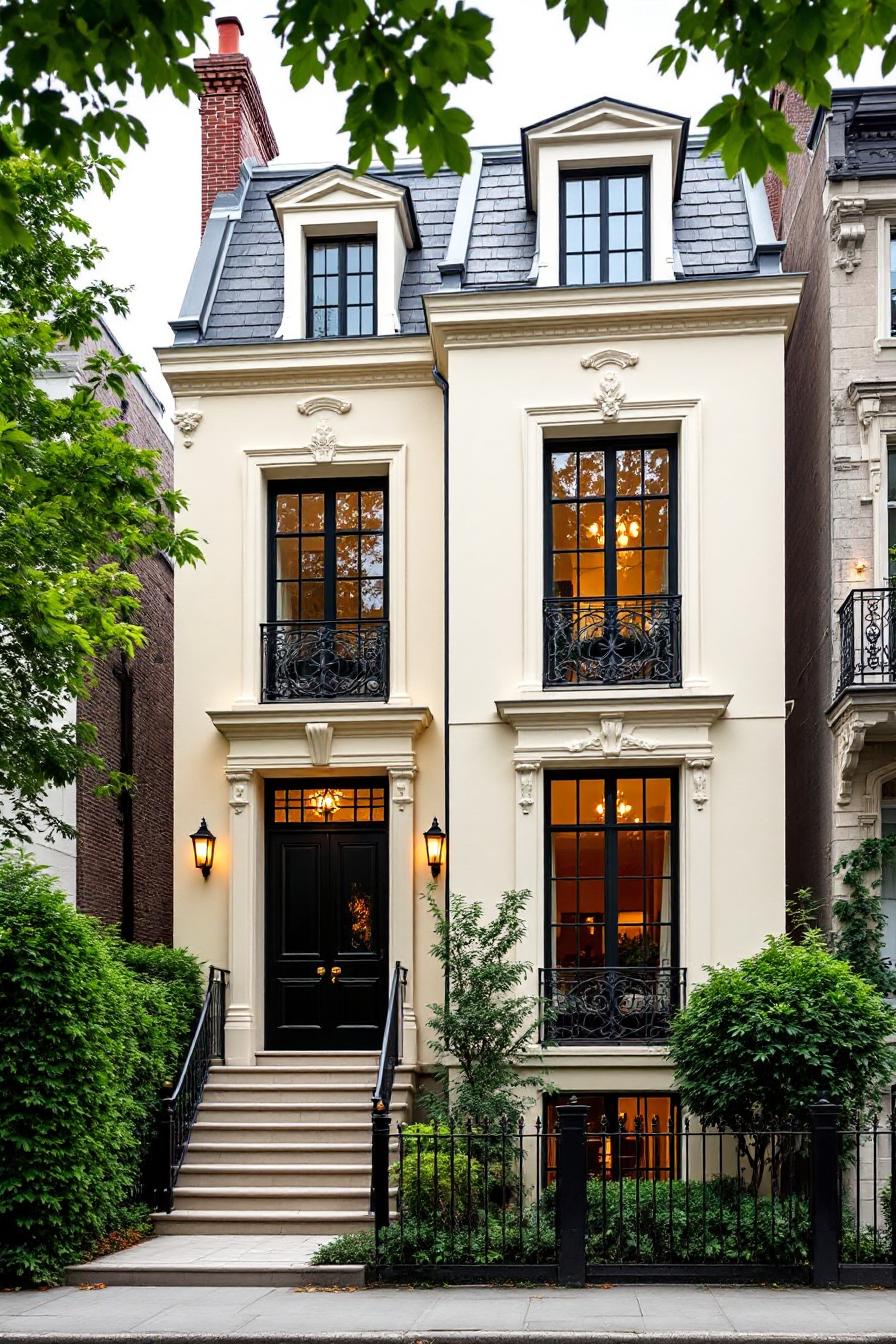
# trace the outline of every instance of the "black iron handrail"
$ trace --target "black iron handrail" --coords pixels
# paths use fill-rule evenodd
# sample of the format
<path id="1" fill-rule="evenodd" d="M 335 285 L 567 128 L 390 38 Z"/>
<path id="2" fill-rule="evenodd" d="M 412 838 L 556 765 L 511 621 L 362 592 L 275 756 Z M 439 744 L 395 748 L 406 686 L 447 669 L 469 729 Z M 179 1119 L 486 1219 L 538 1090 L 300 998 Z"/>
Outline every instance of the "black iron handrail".
<path id="1" fill-rule="evenodd" d="M 267 622 L 261 626 L 262 701 L 357 699 L 387 700 L 389 692 L 389 621 L 377 618 L 340 619 Z"/>
<path id="2" fill-rule="evenodd" d="M 681 597 L 675 593 L 621 597 L 545 597 L 543 605 L 544 666 L 543 686 L 622 684 L 655 684 L 675 686 L 681 683 Z"/>
<path id="3" fill-rule="evenodd" d="M 593 1041 L 609 1044 L 662 1041 L 668 1038 L 671 1020 L 686 1001 L 687 973 L 685 967 L 649 966 L 542 968 L 539 972 L 539 997 L 543 1005 L 540 1038 L 543 1043 L 558 1044 Z"/>
<path id="4" fill-rule="evenodd" d="M 839 608 L 840 670 L 838 693 L 849 685 L 882 685 L 896 681 L 896 596 L 891 588 L 862 588 L 851 591 Z"/>
<path id="5" fill-rule="evenodd" d="M 376 1235 L 389 1223 L 389 1161 L 390 1109 L 396 1066 L 402 1062 L 403 1046 L 403 1021 L 407 971 L 400 963 L 396 961 L 392 978 L 376 1079 L 372 1097 L 371 1197 L 369 1210 L 374 1214 Z"/>
<path id="6" fill-rule="evenodd" d="M 227 970 L 210 965 L 207 989 L 177 1082 L 169 1095 L 163 1098 L 156 1145 L 157 1155 L 152 1191 L 154 1208 L 171 1213 L 175 1183 L 185 1155 L 196 1114 L 202 1098 L 212 1059 L 224 1059 L 224 1004 Z"/>

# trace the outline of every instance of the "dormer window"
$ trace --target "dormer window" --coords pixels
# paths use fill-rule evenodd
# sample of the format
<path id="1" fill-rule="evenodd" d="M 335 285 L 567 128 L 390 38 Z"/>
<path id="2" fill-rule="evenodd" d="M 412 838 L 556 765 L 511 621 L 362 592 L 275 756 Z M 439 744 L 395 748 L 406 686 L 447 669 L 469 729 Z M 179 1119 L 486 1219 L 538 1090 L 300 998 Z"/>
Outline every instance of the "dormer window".
<path id="1" fill-rule="evenodd" d="M 649 233 L 647 209 L 648 183 L 647 172 L 624 170 L 607 171 L 587 171 L 561 174 L 561 235 L 560 282 L 565 285 L 594 285 L 644 281 L 649 278 Z"/>
<path id="2" fill-rule="evenodd" d="M 376 241 L 369 238 L 314 240 L 308 246 L 308 333 L 312 338 L 372 335 L 376 333 Z"/>

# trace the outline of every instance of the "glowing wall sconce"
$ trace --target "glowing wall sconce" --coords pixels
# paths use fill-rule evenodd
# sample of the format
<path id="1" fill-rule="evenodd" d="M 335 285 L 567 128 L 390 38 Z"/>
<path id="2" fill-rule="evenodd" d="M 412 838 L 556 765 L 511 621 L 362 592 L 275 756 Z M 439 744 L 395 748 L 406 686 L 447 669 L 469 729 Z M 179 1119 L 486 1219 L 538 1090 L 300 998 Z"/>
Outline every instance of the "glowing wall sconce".
<path id="1" fill-rule="evenodd" d="M 445 834 L 439 825 L 438 819 L 434 817 L 431 825 L 424 833 L 427 858 L 433 877 L 437 878 L 441 869 L 443 857 L 445 838 Z"/>
<path id="2" fill-rule="evenodd" d="M 190 835 L 193 849 L 195 867 L 202 872 L 203 876 L 207 881 L 213 865 L 216 838 L 207 825 L 206 818 L 202 817 L 199 828 Z"/>

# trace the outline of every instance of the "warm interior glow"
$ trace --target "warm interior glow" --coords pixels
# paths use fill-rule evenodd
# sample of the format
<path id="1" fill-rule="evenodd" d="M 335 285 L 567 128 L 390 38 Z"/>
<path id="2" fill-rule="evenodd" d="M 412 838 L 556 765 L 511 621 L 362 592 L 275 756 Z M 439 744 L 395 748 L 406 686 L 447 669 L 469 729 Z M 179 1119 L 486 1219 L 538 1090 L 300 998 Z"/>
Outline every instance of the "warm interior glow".
<path id="1" fill-rule="evenodd" d="M 311 802 L 313 811 L 326 822 L 339 810 L 342 804 L 342 794 L 337 790 L 333 790 L 328 787 L 312 795 Z"/>

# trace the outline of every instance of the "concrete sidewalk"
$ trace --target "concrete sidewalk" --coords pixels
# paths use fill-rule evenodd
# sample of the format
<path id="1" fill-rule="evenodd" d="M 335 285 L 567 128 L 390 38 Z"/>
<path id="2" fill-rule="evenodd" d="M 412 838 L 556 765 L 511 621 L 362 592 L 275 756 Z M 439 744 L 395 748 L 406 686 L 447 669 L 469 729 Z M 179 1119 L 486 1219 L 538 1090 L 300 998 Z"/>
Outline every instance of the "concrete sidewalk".
<path id="1" fill-rule="evenodd" d="M 300 1289 L 249 1287 L 113 1287 L 87 1290 L 71 1287 L 43 1291 L 0 1294 L 0 1339 L 6 1344 L 38 1338 L 49 1340 L 165 1340 L 290 1341 L 294 1344 L 368 1340 L 391 1344 L 464 1341 L 501 1344 L 520 1339 L 536 1344 L 567 1340 L 698 1341 L 702 1344 L 733 1339 L 774 1344 L 778 1341 L 877 1341 L 896 1344 L 896 1292 L 861 1289 L 820 1292 L 805 1288 L 661 1286 L 597 1286 L 584 1289 L 481 1287 L 442 1288 Z"/>

